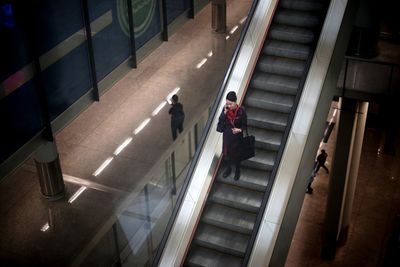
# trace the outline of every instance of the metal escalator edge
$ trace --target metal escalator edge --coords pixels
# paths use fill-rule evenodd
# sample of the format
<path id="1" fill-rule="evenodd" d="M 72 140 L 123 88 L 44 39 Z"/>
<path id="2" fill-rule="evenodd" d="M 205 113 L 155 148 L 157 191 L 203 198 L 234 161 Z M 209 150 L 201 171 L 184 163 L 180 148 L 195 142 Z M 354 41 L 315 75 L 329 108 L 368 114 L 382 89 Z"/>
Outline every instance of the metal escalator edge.
<path id="1" fill-rule="evenodd" d="M 278 1 L 267 1 L 257 7 L 254 14 L 265 14 L 255 19 L 246 31 L 246 37 L 259 40 L 252 43 L 252 52 L 240 51 L 235 65 L 220 91 L 212 112 L 213 119 L 208 122 L 207 132 L 202 134 L 203 147 L 196 152 L 198 158 L 192 165 L 192 175 L 175 220 L 171 225 L 171 233 L 168 232 L 160 261 L 152 266 L 221 266 L 225 265 L 238 266 L 265 266 L 269 263 L 298 168 L 301 156 L 310 127 L 335 43 L 342 16 L 347 2 L 331 0 L 326 21 L 324 14 L 320 23 L 313 14 L 319 14 L 321 6 L 325 15 L 324 0 L 281 0 L 274 19 L 272 17 Z M 243 163 L 243 170 L 240 182 L 222 178 L 218 169 L 218 160 L 221 154 L 221 138 L 215 132 L 216 121 L 223 104 L 222 96 L 232 90 L 236 91 L 243 101 L 249 116 L 249 128 L 256 133 L 257 145 L 256 157 Z M 265 32 L 271 23 L 269 36 L 263 44 L 263 35 L 259 34 L 256 39 L 254 28 Z M 309 41 L 308 28 L 322 30 L 321 34 Z M 245 72 L 242 66 L 237 65 L 241 63 L 246 65 Z M 193 240 L 188 252 L 189 240 Z M 246 47 L 245 37 L 242 47 Z M 258 65 L 253 69 L 255 60 Z"/>
<path id="2" fill-rule="evenodd" d="M 337 81 L 345 54 L 354 19 L 358 0 L 353 1 L 331 0 L 325 20 L 304 86 L 286 143 L 277 172 L 272 190 L 254 244 L 247 266 L 255 267 L 260 266 L 284 266 L 304 198 L 307 178 L 311 172 L 316 150 L 318 150 L 332 99 L 337 93 Z"/>

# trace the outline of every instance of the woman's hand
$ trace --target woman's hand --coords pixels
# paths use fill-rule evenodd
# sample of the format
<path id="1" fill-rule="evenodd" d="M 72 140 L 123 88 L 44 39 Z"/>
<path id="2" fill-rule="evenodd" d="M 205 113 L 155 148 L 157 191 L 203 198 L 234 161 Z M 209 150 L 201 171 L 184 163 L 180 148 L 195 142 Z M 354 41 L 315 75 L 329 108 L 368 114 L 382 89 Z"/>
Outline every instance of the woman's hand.
<path id="1" fill-rule="evenodd" d="M 224 114 L 228 114 L 227 113 L 229 109 L 229 108 L 225 103 L 224 110 Z"/>
<path id="2" fill-rule="evenodd" d="M 233 134 L 237 134 L 242 132 L 243 131 L 239 128 L 232 128 L 232 130 Z"/>

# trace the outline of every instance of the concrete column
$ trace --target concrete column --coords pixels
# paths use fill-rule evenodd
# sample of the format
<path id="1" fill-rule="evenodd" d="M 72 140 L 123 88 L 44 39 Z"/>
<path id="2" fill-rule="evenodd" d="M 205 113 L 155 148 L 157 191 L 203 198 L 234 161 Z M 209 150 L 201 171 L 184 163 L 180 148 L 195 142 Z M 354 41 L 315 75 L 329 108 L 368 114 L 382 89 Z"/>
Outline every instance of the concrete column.
<path id="1" fill-rule="evenodd" d="M 339 237 L 339 245 L 344 245 L 347 240 L 350 223 L 350 219 L 352 210 L 357 179 L 358 175 L 359 165 L 361 154 L 363 141 L 368 109 L 368 102 L 358 102 L 357 109 L 354 126 L 351 157 L 348 166 L 347 188 L 345 193 L 345 197 L 343 214 Z"/>
<path id="2" fill-rule="evenodd" d="M 62 173 L 58 154 L 56 146 L 54 142 L 47 141 L 35 152 L 34 159 L 39 179 L 42 194 L 49 200 L 52 201 L 58 200 L 64 196 L 64 187 L 65 189 Z"/>
<path id="3" fill-rule="evenodd" d="M 351 157 L 353 133 L 353 127 L 355 119 L 357 105 L 357 101 L 343 98 L 340 101 L 339 108 L 338 125 L 336 146 L 332 162 L 328 193 L 325 218 L 322 236 L 323 237 L 321 254 L 322 258 L 329 260 L 333 260 L 335 256 L 337 242 L 341 224 L 343 212 L 343 206 L 346 194 L 346 182 L 348 162 Z"/>
<path id="4" fill-rule="evenodd" d="M 219 33 L 225 33 L 226 31 L 226 0 L 213 0 L 211 1 L 212 5 L 212 29 Z"/>

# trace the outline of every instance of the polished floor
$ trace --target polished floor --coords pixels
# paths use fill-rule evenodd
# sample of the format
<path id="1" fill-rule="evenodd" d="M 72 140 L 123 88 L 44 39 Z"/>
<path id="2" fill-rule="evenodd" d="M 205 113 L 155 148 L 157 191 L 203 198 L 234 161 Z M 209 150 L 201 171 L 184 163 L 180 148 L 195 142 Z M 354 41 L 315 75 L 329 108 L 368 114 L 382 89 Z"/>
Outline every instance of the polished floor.
<path id="1" fill-rule="evenodd" d="M 244 1 L 228 1 L 227 27 L 229 31 L 236 25 L 240 27 L 232 33 L 218 34 L 211 29 L 211 5 L 207 6 L 192 19 L 186 23 L 164 43 L 141 62 L 136 69 L 132 70 L 101 97 L 101 102 L 93 104 L 66 127 L 55 136 L 66 186 L 66 196 L 63 201 L 49 202 L 42 198 L 33 160 L 30 159 L 14 173 L 0 183 L 0 266 L 67 266 L 74 264 L 76 258 L 81 258 L 91 244 L 98 241 L 94 239 L 113 215 L 119 212 L 120 206 L 131 193 L 142 189 L 144 179 L 164 154 L 173 144 L 170 127 L 169 106 L 164 106 L 158 113 L 154 112 L 165 100 L 170 93 L 179 88 L 178 94 L 186 114 L 184 127 L 189 129 L 192 125 L 212 104 L 224 77 L 251 4 L 250 0 Z M 131 142 L 116 156 L 114 151 L 130 138 Z M 106 162 L 110 162 L 100 174 L 95 173 Z M 139 131 L 147 121 L 146 127 Z"/>
<path id="2" fill-rule="evenodd" d="M 383 154 L 383 147 L 385 139 L 385 132 L 375 127 L 366 127 L 361 158 L 347 242 L 337 246 L 336 258 L 332 261 L 322 260 L 321 255 L 321 236 L 324 219 L 330 175 L 321 168 L 313 184 L 313 194 L 306 194 L 303 205 L 285 267 L 292 267 L 317 266 L 342 267 L 361 266 L 365 267 L 388 266 L 398 266 L 396 265 L 383 265 L 387 257 L 390 240 L 399 237 L 395 235 L 400 229 L 400 164 L 400 135 L 396 140 L 396 155 Z M 325 149 L 328 154 L 327 166 L 330 170 L 331 155 L 334 153 L 336 128 L 335 127 L 327 143 L 322 143 L 321 149 Z"/>
<path id="3" fill-rule="evenodd" d="M 180 88 L 178 94 L 184 106 L 186 117 L 185 127 L 190 128 L 190 124 L 211 105 L 220 85 L 239 36 L 242 23 L 252 1 L 233 1 L 228 1 L 228 30 L 239 24 L 239 30 L 233 33 L 217 34 L 211 30 L 211 10 L 209 5 L 171 37 L 169 41 L 163 44 L 101 97 L 101 102 L 93 104 L 65 128 L 56 135 L 56 139 L 66 186 L 66 198 L 60 201 L 50 203 L 42 197 L 33 161 L 29 160 L 15 172 L 0 183 L 0 266 L 78 266 L 75 260 L 88 254 L 87 249 L 94 243 L 99 232 L 105 227 L 105 223 L 119 211 L 120 204 L 133 192 L 142 185 L 143 180 L 166 151 L 173 145 L 166 105 L 156 116 L 151 114 L 174 89 Z M 319 258 L 320 233 L 324 211 L 324 204 L 329 177 L 321 170 L 314 184 L 314 194 L 305 196 L 303 208 L 288 257 L 286 266 L 379 266 L 384 252 L 382 248 L 389 235 L 393 216 L 400 211 L 400 181 L 399 156 L 388 156 L 377 152 L 381 145 L 382 135 L 379 131 L 367 129 L 358 182 L 353 218 L 348 243 L 339 248 L 336 259 L 330 263 Z M 133 139 L 118 156 L 113 156 L 115 151 L 128 137 Z M 94 174 L 112 155 L 112 160 L 100 174 Z M 332 137 L 326 147 L 330 155 L 335 144 Z M 127 261 L 123 266 L 141 266 Z M 148 122 L 145 128 L 138 132 L 144 122 Z"/>

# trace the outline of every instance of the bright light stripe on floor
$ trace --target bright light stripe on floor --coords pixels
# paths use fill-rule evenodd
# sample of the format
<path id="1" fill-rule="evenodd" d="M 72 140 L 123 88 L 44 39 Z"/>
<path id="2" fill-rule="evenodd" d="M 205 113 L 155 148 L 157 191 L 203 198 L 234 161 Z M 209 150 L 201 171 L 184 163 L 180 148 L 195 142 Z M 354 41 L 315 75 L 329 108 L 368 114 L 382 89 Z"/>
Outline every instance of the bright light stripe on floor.
<path id="1" fill-rule="evenodd" d="M 171 99 L 173 95 L 178 93 L 181 88 L 180 87 L 176 87 L 173 91 L 168 94 L 166 98 L 166 99 L 169 104 L 173 103 L 171 101 Z"/>
<path id="2" fill-rule="evenodd" d="M 40 231 L 44 232 L 48 230 L 50 227 L 48 222 L 44 225 L 43 225 Z"/>
<path id="3" fill-rule="evenodd" d="M 133 138 L 131 137 L 128 138 L 115 150 L 113 154 L 116 155 L 117 155 L 131 142 Z"/>
<path id="4" fill-rule="evenodd" d="M 208 57 L 212 57 L 213 55 L 213 51 L 210 51 L 207 55 Z"/>
<path id="5" fill-rule="evenodd" d="M 237 30 L 239 26 L 237 25 L 235 25 L 230 31 L 229 33 L 232 34 Z"/>
<path id="6" fill-rule="evenodd" d="M 207 59 L 208 58 L 203 58 L 196 66 L 197 69 L 199 69 L 206 63 Z"/>
<path id="7" fill-rule="evenodd" d="M 332 123 L 334 118 L 335 118 L 337 112 L 337 108 L 336 110 L 335 108 L 332 116 L 330 120 L 330 123 Z"/>
<path id="8" fill-rule="evenodd" d="M 127 195 L 130 193 L 129 192 L 115 188 L 111 186 L 109 186 L 85 179 L 80 178 L 69 175 L 64 173 L 63 175 L 64 181 L 65 181 L 76 184 L 80 186 L 85 186 L 90 189 L 93 189 L 98 191 L 105 192 L 118 195 Z"/>
<path id="9" fill-rule="evenodd" d="M 92 175 L 97 176 L 107 167 L 114 158 L 112 157 L 110 157 L 106 159 L 100 166 Z"/>
<path id="10" fill-rule="evenodd" d="M 135 136 L 136 135 L 142 130 L 143 130 L 144 127 L 149 123 L 151 119 L 149 118 L 145 119 L 134 131 Z"/>
<path id="11" fill-rule="evenodd" d="M 247 20 L 247 16 L 243 17 L 239 22 L 241 24 L 242 24 Z"/>
<path id="12" fill-rule="evenodd" d="M 72 203 L 88 188 L 85 186 L 81 186 L 75 193 L 68 201 L 68 203 Z"/>
<path id="13" fill-rule="evenodd" d="M 226 39 L 227 41 L 230 37 L 228 34 L 226 37 Z"/>
<path id="14" fill-rule="evenodd" d="M 152 116 L 156 116 L 167 103 L 168 102 L 164 101 L 152 112 Z"/>

